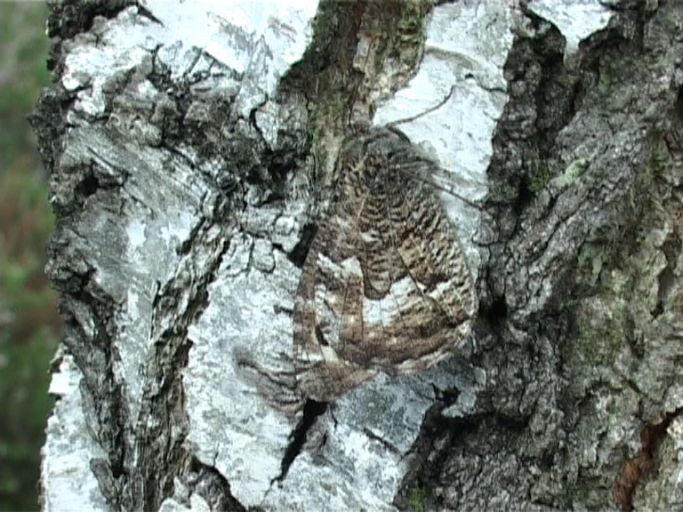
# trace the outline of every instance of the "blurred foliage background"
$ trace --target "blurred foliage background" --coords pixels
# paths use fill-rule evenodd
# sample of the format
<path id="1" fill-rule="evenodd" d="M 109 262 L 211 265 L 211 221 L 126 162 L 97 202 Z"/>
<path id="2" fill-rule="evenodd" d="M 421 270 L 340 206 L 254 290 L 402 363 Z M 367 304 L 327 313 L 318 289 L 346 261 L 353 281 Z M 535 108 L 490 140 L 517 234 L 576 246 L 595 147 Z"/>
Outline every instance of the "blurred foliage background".
<path id="1" fill-rule="evenodd" d="M 46 242 L 53 228 L 53 218 L 48 201 L 47 178 L 35 146 L 35 140 L 27 119 L 43 87 L 48 85 L 50 80 L 46 65 L 48 42 L 45 32 L 47 9 L 45 2 L 31 1 L 0 2 L 0 346 L 0 510 L 38 510 L 40 449 L 43 442 L 45 425 L 52 403 L 47 391 L 49 380 L 48 367 L 60 337 L 61 330 L 57 310 L 56 294 L 50 289 L 43 272 L 46 259 Z"/>

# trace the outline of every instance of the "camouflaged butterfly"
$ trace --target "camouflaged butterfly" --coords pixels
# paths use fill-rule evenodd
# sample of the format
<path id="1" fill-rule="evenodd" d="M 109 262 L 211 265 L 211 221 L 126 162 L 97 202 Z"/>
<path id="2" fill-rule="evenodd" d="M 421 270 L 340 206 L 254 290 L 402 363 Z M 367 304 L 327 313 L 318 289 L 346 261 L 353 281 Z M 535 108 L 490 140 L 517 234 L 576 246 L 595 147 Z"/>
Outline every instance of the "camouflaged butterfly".
<path id="1" fill-rule="evenodd" d="M 469 337 L 477 307 L 477 297 L 470 273 L 456 237 L 430 181 L 430 174 L 439 168 L 399 132 L 388 129 L 374 129 L 364 135 L 351 138 L 342 148 L 338 164 L 339 177 L 330 209 L 320 226 L 307 255 L 297 293 L 294 315 L 294 365 L 298 387 L 307 397 L 320 401 L 330 401 L 381 372 L 393 375 L 407 374 L 427 369 L 452 354 Z"/>

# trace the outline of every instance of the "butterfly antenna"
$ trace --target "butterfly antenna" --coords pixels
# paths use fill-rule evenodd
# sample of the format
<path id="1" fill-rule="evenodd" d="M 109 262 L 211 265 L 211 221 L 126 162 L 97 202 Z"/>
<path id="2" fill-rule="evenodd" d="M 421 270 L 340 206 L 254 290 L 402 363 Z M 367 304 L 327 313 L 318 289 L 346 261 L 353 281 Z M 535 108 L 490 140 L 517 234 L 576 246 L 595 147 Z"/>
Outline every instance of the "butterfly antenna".
<path id="1" fill-rule="evenodd" d="M 464 203 L 474 208 L 480 209 L 481 205 L 463 196 L 454 190 L 454 184 L 450 183 L 447 177 L 439 175 L 438 173 L 430 173 L 429 178 L 422 176 L 420 171 L 424 172 L 423 168 L 418 165 L 408 165 L 404 164 L 398 167 L 399 171 L 404 173 L 410 178 L 447 193 L 453 196 Z"/>
<path id="2" fill-rule="evenodd" d="M 387 128 L 391 129 L 397 125 L 413 121 L 432 112 L 433 112 L 440 108 L 449 101 L 453 94 L 454 94 L 455 86 L 454 84 L 445 98 L 441 100 L 438 104 L 422 112 L 410 117 L 390 122 L 385 125 Z"/>

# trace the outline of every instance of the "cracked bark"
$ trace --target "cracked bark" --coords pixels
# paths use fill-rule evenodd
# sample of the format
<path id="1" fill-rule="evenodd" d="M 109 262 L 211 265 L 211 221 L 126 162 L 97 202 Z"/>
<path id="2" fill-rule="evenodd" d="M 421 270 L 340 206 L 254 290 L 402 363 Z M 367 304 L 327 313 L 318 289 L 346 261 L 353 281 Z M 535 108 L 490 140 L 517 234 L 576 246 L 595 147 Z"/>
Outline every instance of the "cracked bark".
<path id="1" fill-rule="evenodd" d="M 456 131 L 476 130 L 466 121 L 482 109 L 483 93 L 504 101 L 487 135 L 493 146 L 485 161 L 486 194 L 477 198 L 482 212 L 457 211 L 454 219 L 473 228 L 460 232 L 476 273 L 481 306 L 475 338 L 457 358 L 421 375 L 373 382 L 328 405 L 306 401 L 295 389 L 291 368 L 291 310 L 301 263 L 333 189 L 335 154 L 343 137 L 384 115 L 383 105 L 419 80 L 421 68 L 445 55 L 431 43 L 435 19 L 464 19 L 474 12 L 495 26 L 505 14 L 496 2 L 443 4 L 324 3 L 294 16 L 273 12 L 260 39 L 224 12 L 193 18 L 193 33 L 173 32 L 173 16 L 189 15 L 186 3 L 101 1 L 54 3 L 49 24 L 55 85 L 44 93 L 32 119 L 51 178 L 52 201 L 59 223 L 50 247 L 49 275 L 60 292 L 67 333 L 56 360 L 52 392 L 58 397 L 43 454 L 44 508 L 60 510 L 78 504 L 76 488 L 86 489 L 89 508 L 135 510 L 209 508 L 214 510 L 371 509 L 455 510 L 683 509 L 683 378 L 679 368 L 683 350 L 683 193 L 681 187 L 683 152 L 683 7 L 676 2 L 609 2 L 609 24 L 585 36 L 574 54 L 565 54 L 565 35 L 528 2 L 515 9 L 509 46 L 499 50 L 504 88 L 467 60 L 447 57 L 460 81 L 484 91 Z M 429 139 L 428 127 L 399 126 L 409 135 Z M 427 106 L 444 100 L 437 87 L 422 94 Z M 475 30 L 463 37 L 473 40 L 464 57 L 476 58 L 478 36 Z M 218 24 L 212 39 L 193 39 Z"/>

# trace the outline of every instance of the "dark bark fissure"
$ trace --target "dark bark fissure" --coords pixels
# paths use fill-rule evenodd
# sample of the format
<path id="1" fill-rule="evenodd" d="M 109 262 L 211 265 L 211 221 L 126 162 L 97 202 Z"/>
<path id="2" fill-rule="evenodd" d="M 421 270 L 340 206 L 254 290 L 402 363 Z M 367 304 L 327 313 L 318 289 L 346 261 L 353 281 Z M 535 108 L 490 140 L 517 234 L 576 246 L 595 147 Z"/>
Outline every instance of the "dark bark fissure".
<path id="1" fill-rule="evenodd" d="M 136 4 L 135 0 L 64 0 L 60 3 L 51 3 L 51 13 L 48 23 L 48 36 L 56 36 L 66 39 L 70 39 L 80 33 L 86 32 L 92 27 L 93 21 L 98 15 L 107 18 L 112 18 L 128 6 Z"/>
<path id="2" fill-rule="evenodd" d="M 683 408 L 664 415 L 663 420 L 655 424 L 647 425 L 642 429 L 640 435 L 642 448 L 635 458 L 627 460 L 617 476 L 614 487 L 614 498 L 617 505 L 623 512 L 630 512 L 633 508 L 633 495 L 638 484 L 642 482 L 655 468 L 657 449 L 666 435 L 667 429 L 675 418 L 683 413 Z"/>
<path id="3" fill-rule="evenodd" d="M 280 475 L 273 480 L 273 482 L 281 481 L 285 479 L 291 465 L 294 461 L 301 451 L 306 441 L 308 431 L 312 428 L 318 417 L 326 412 L 328 405 L 326 402 L 318 402 L 308 398 L 304 404 L 302 416 L 295 428 L 290 435 L 290 441 L 282 458 Z"/>
<path id="4" fill-rule="evenodd" d="M 411 453 L 414 466 L 404 480 L 401 490 L 394 504 L 401 510 L 411 510 L 410 500 L 417 490 L 428 491 L 423 497 L 424 510 L 435 510 L 450 509 L 453 505 L 433 491 L 436 487 L 452 479 L 455 487 L 461 479 L 457 469 L 452 466 L 452 459 L 471 456 L 479 459 L 489 453 L 504 452 L 507 445 L 512 444 L 523 436 L 528 423 L 525 419 L 500 416 L 495 413 L 484 413 L 456 419 L 443 417 L 442 412 L 447 403 L 441 402 L 435 404 L 425 416 L 420 436 Z M 484 470 L 480 467 L 469 466 L 467 479 L 476 478 Z M 483 436 L 491 440 L 491 446 L 480 446 L 478 441 Z M 466 496 L 460 496 L 466 502 Z"/>
<path id="5" fill-rule="evenodd" d="M 658 301 L 651 315 L 655 318 L 659 317 L 664 311 L 664 306 L 670 296 L 675 285 L 677 269 L 677 261 L 676 257 L 683 247 L 683 241 L 678 234 L 672 233 L 663 244 L 662 249 L 667 261 L 667 265 L 660 273 L 658 279 Z"/>
<path id="6" fill-rule="evenodd" d="M 299 241 L 292 250 L 288 254 L 288 259 L 294 263 L 299 268 L 303 267 L 308 250 L 317 231 L 317 226 L 312 223 L 308 223 L 303 227 L 301 236 Z"/>
<path id="7" fill-rule="evenodd" d="M 28 119 L 38 138 L 38 147 L 45 169 L 50 173 L 56 172 L 55 163 L 62 151 L 59 141 L 64 133 L 66 122 L 66 112 L 73 99 L 73 95 L 57 90 L 45 89 L 39 99 L 35 111 L 29 115 Z"/>
<path id="8" fill-rule="evenodd" d="M 195 459 L 190 466 L 190 472 L 186 479 L 192 493 L 200 495 L 206 502 L 212 511 L 246 512 L 247 509 L 236 500 L 232 496 L 229 483 L 214 467 L 208 466 L 201 463 Z"/>
<path id="9" fill-rule="evenodd" d="M 113 335 L 111 313 L 112 305 L 106 296 L 97 292 L 92 279 L 92 271 L 86 276 L 76 276 L 63 281 L 57 270 L 50 276 L 66 296 L 61 301 L 60 309 L 65 321 L 65 345 L 83 372 L 80 390 L 84 403 L 84 408 L 93 415 L 92 421 L 99 426 L 92 430 L 97 440 L 107 456 L 109 460 L 92 459 L 91 464 L 92 471 L 100 478 L 101 491 L 108 499 L 113 508 L 119 508 L 120 478 L 125 475 L 124 463 L 128 447 L 124 441 L 124 432 L 129 420 L 127 406 L 122 388 L 115 378 L 113 368 L 114 360 L 118 357 L 111 343 Z M 94 324 L 94 334 L 92 338 L 86 333 L 77 314 L 73 312 L 72 301 L 77 304 L 89 305 L 91 318 Z M 51 258 L 55 258 L 58 250 L 53 245 Z M 107 400 L 101 400 L 99 396 L 106 396 Z"/>

